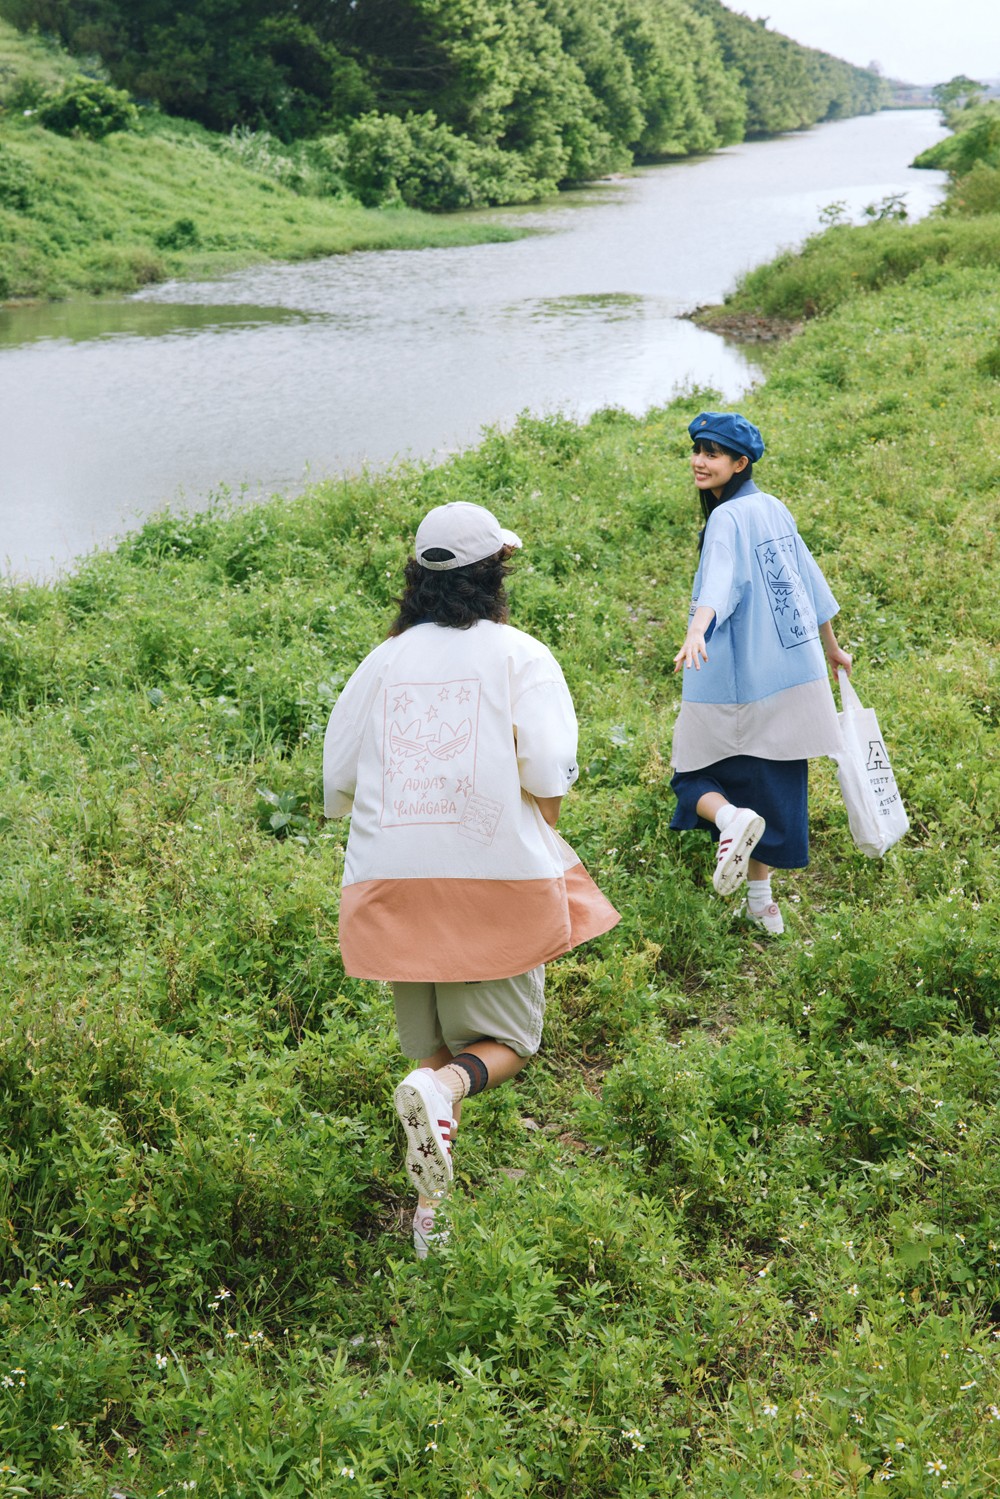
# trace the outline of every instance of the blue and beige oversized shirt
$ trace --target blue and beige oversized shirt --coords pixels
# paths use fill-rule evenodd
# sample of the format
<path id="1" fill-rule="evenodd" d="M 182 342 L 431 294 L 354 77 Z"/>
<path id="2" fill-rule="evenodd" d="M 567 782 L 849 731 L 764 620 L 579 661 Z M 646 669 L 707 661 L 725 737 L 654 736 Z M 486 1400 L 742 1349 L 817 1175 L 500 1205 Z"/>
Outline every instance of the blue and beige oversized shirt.
<path id="1" fill-rule="evenodd" d="M 676 771 L 694 771 L 731 756 L 748 755 L 774 760 L 793 760 L 838 754 L 843 746 L 819 628 L 837 612 L 838 604 L 784 504 L 749 481 L 728 501 L 714 509 L 706 525 L 701 559 L 694 583 L 690 615 L 701 606 L 713 608 L 716 616 L 706 635 L 708 661 L 683 671 L 683 697 L 673 736 L 672 764 Z"/>

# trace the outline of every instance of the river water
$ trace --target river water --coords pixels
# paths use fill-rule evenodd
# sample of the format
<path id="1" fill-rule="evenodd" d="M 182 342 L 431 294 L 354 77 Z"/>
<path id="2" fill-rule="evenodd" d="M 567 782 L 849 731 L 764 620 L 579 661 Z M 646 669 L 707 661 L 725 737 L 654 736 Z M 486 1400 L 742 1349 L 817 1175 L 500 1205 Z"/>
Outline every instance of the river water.
<path id="1" fill-rule="evenodd" d="M 306 263 L 263 267 L 200 283 L 168 283 L 131 297 L 0 311 L 0 556 L 12 576 L 48 577 L 163 506 L 198 507 L 222 491 L 247 498 L 299 489 L 312 479 L 409 457 L 433 458 L 475 441 L 484 426 L 509 423 L 523 409 L 584 417 L 609 404 L 640 413 L 688 387 L 710 385 L 731 402 L 758 376 L 752 354 L 679 318 L 699 304 L 719 301 L 741 273 L 818 229 L 821 209 L 837 201 L 857 220 L 866 205 L 903 192 L 911 219 L 927 213 L 943 192 L 944 174 L 910 169 L 914 155 L 944 135 L 935 111 L 883 112 L 640 172 L 537 207 L 498 215 L 535 231 L 515 243 L 403 252 L 362 252 Z"/>

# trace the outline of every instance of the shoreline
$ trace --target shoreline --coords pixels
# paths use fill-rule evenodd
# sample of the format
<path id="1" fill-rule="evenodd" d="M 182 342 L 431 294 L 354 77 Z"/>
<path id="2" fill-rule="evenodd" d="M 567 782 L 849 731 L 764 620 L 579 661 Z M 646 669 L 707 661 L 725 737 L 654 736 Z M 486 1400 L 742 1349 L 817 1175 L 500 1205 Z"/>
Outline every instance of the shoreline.
<path id="1" fill-rule="evenodd" d="M 0 298 L 0 313 L 74 302 L 95 302 L 132 295 L 148 286 L 159 286 L 171 281 L 207 280 L 262 266 L 288 265 L 354 253 L 424 250 L 516 241 L 538 231 L 531 228 L 520 229 L 499 223 L 488 229 L 464 222 L 469 217 L 500 212 L 496 209 L 464 210 L 445 216 L 426 214 L 414 209 L 367 209 L 357 206 L 345 207 L 316 199 L 303 201 L 309 205 L 317 204 L 343 214 L 343 222 L 329 224 L 329 242 L 319 239 L 314 226 L 301 225 L 302 251 L 290 244 L 278 255 L 248 247 L 215 250 L 205 247 L 189 253 L 174 251 L 167 257 L 148 259 L 134 270 L 129 257 L 123 255 L 121 279 L 102 278 L 99 286 L 63 285 Z M 140 251 L 141 246 L 129 246 L 129 250 Z"/>
<path id="2" fill-rule="evenodd" d="M 758 344 L 783 342 L 801 333 L 808 319 L 793 319 L 754 312 L 734 312 L 727 309 L 727 303 L 705 304 L 678 316 L 708 331 L 716 333 L 738 343 Z"/>

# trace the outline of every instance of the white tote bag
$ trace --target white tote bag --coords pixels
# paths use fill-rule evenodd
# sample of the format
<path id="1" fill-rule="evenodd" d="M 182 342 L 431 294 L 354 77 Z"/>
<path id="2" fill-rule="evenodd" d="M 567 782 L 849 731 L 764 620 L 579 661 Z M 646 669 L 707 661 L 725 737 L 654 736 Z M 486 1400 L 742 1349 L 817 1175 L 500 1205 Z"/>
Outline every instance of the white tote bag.
<path id="1" fill-rule="evenodd" d="M 838 779 L 847 809 L 850 829 L 855 844 L 869 857 L 881 857 L 907 832 L 909 825 L 874 710 L 864 708 L 844 670 L 837 670 L 842 709 L 838 716 L 845 750 L 836 757 Z"/>

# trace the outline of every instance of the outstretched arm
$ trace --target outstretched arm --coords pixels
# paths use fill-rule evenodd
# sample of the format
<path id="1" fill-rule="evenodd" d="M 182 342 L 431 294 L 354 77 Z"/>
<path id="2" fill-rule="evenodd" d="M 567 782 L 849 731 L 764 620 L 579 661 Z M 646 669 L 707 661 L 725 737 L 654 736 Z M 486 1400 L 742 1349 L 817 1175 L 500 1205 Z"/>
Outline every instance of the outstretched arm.
<path id="1" fill-rule="evenodd" d="M 715 615 L 715 610 L 708 605 L 701 605 L 696 610 L 689 623 L 687 633 L 681 649 L 674 658 L 675 672 L 679 671 L 682 667 L 689 668 L 693 665 L 696 670 L 700 670 L 701 659 L 707 662 L 708 658 L 705 637 L 705 632 Z"/>

